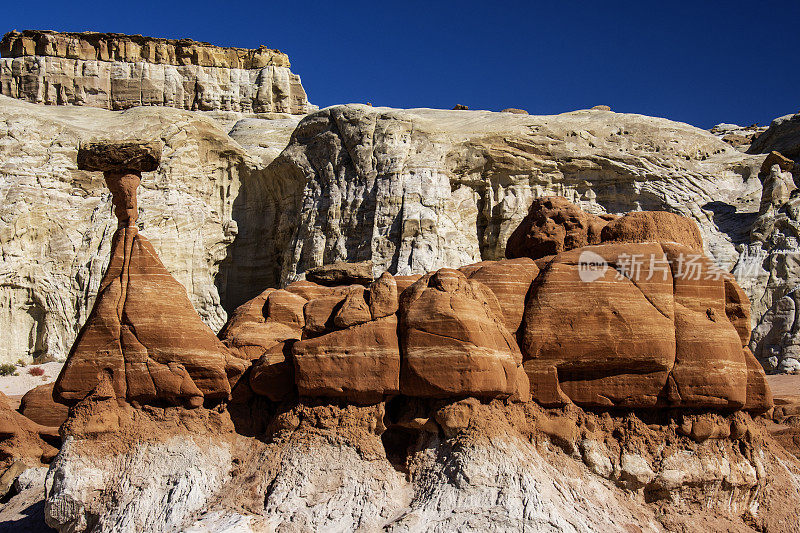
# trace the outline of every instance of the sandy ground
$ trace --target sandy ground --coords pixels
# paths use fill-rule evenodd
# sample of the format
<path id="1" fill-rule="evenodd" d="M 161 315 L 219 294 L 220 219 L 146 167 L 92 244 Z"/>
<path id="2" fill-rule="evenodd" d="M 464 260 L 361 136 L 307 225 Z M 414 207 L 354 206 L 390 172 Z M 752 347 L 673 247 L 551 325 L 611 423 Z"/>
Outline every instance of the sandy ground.
<path id="1" fill-rule="evenodd" d="M 15 376 L 0 376 L 0 391 L 14 401 L 18 402 L 25 393 L 37 386 L 55 381 L 59 374 L 64 363 L 60 362 L 52 362 L 39 365 L 32 365 L 24 367 L 18 367 L 17 371 L 19 375 Z M 40 376 L 33 376 L 28 371 L 35 367 L 40 367 L 44 370 L 44 374 Z"/>

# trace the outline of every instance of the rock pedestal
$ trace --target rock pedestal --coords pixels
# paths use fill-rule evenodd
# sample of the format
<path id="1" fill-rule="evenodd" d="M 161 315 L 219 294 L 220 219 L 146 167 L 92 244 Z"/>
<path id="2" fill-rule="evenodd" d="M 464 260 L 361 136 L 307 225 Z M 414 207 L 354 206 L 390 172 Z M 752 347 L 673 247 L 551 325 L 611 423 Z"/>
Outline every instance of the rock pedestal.
<path id="1" fill-rule="evenodd" d="M 217 401 L 226 399 L 230 393 L 229 378 L 235 379 L 244 371 L 245 363 L 231 353 L 202 321 L 193 308 L 182 285 L 171 276 L 158 258 L 151 244 L 139 234 L 137 227 L 136 189 L 141 171 L 155 170 L 161 157 L 158 145 L 139 143 L 95 143 L 80 148 L 78 157 L 79 165 L 84 170 L 102 170 L 111 189 L 119 227 L 113 238 L 111 260 L 105 274 L 92 312 L 81 330 L 54 388 L 54 398 L 62 403 L 73 404 L 83 399 L 103 381 L 111 382 L 116 397 L 141 404 L 181 404 L 197 408 L 207 400 Z"/>

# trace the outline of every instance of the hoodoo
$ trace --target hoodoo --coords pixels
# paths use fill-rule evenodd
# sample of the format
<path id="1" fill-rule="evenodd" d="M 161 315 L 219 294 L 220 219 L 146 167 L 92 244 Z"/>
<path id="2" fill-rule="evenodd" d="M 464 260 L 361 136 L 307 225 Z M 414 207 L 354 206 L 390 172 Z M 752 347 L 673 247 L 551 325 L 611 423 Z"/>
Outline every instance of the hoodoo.
<path id="1" fill-rule="evenodd" d="M 114 211 L 119 221 L 119 228 L 113 237 L 111 259 L 105 274 L 93 309 L 81 331 L 54 388 L 55 399 L 71 405 L 83 399 L 105 379 L 109 380 L 117 397 L 133 402 L 179 404 L 195 407 L 202 405 L 205 400 L 225 400 L 230 392 L 229 378 L 236 378 L 244 369 L 244 363 L 232 355 L 200 319 L 188 299 L 185 289 L 166 270 L 147 239 L 140 235 L 136 224 L 138 213 L 136 194 L 141 172 L 156 170 L 160 157 L 160 146 L 152 143 L 126 142 L 121 143 L 99 142 L 81 147 L 78 156 L 79 167 L 85 170 L 102 171 L 113 196 Z"/>

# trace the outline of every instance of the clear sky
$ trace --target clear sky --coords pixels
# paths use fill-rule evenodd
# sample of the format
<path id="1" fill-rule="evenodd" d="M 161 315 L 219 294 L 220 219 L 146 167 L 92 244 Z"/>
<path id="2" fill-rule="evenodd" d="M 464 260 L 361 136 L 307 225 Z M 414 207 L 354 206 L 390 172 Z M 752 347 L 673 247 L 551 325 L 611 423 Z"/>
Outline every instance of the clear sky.
<path id="1" fill-rule="evenodd" d="M 175 38 L 186 37 L 227 46 L 256 47 L 262 44 L 287 52 L 313 103 L 322 106 L 359 101 L 394 107 L 452 108 L 456 104 L 497 111 L 507 107 L 523 108 L 534 114 L 553 114 L 607 103 L 613 110 L 666 117 L 706 128 L 720 122 L 768 124 L 775 117 L 800 111 L 800 0 L 768 1 L 696 1 L 620 2 L 462 0 L 458 2 L 417 1 L 283 2 L 132 1 L 92 2 L 41 0 L 34 2 L 6 2 L 2 8 L 3 32 L 13 29 L 93 30 Z"/>

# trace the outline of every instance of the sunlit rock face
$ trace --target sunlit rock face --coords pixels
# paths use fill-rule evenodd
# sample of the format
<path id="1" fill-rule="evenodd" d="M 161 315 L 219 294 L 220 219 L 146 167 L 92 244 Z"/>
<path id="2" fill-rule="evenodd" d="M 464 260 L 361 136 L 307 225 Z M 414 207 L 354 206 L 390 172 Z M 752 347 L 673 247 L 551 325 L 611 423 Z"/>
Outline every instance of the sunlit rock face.
<path id="1" fill-rule="evenodd" d="M 61 33 L 45 31 L 8 32 L 0 43 L 0 94 L 36 103 L 55 105 L 76 105 L 115 109 L 124 109 L 137 106 L 163 106 L 205 111 L 232 111 L 248 113 L 277 113 L 304 114 L 317 108 L 309 103 L 299 77 L 291 72 L 288 55 L 263 47 L 256 50 L 219 47 L 186 39 L 174 40 L 117 34 L 87 33 Z"/>
<path id="2" fill-rule="evenodd" d="M 77 170 L 78 143 L 97 138 L 120 139 L 138 138 L 162 140 L 165 154 L 157 171 L 144 173 L 138 196 L 148 208 L 139 212 L 138 227 L 158 253 L 168 271 L 186 288 L 189 298 L 205 323 L 217 331 L 228 319 L 222 298 L 242 294 L 232 308 L 276 282 L 279 275 L 270 265 L 279 263 L 261 228 L 268 224 L 262 220 L 277 202 L 271 199 L 264 168 L 270 157 L 268 150 L 256 161 L 214 121 L 202 114 L 161 107 L 141 107 L 118 112 L 84 107 L 36 105 L 0 96 L 0 267 L 0 362 L 51 358 L 63 360 L 91 309 L 110 255 L 110 237 L 116 228 L 110 196 L 101 173 Z M 263 134 L 261 144 L 286 144 L 295 121 L 282 121 L 274 135 Z"/>
<path id="3" fill-rule="evenodd" d="M 300 278 L 307 269 L 332 262 L 372 260 L 376 276 L 385 270 L 403 275 L 504 257 L 506 243 L 536 197 L 561 194 L 592 214 L 621 213 L 637 210 L 669 210 L 692 218 L 698 223 L 709 254 L 728 269 L 739 257 L 734 245 L 745 242 L 762 187 L 755 176 L 763 157 L 743 154 L 709 133 L 679 122 L 595 109 L 550 116 L 536 116 L 478 111 L 402 110 L 348 104 L 325 109 L 303 118 L 284 153 L 276 160 L 275 171 L 287 181 L 298 183 L 295 204 L 297 225 L 283 257 L 282 278 L 285 283 Z"/>
<path id="4" fill-rule="evenodd" d="M 108 243 L 115 224 L 101 174 L 76 170 L 77 143 L 99 137 L 161 139 L 165 144 L 164 158 L 157 172 L 144 174 L 138 198 L 151 206 L 137 220 L 142 233 L 152 243 L 168 271 L 187 288 L 190 299 L 206 324 L 218 331 L 234 308 L 270 287 L 278 288 L 304 276 L 307 269 L 340 261 L 371 261 L 374 278 L 384 272 L 408 276 L 505 257 L 506 244 L 536 198 L 560 193 L 593 215 L 664 209 L 686 215 L 697 221 L 709 254 L 724 267 L 732 265 L 738 255 L 734 245 L 747 238 L 762 190 L 756 171 L 764 157 L 742 154 L 705 131 L 667 120 L 591 109 L 549 117 L 473 111 L 403 110 L 354 105 L 338 106 L 304 116 L 284 115 L 273 121 L 234 112 L 193 112 L 153 106 L 114 112 L 90 107 L 36 105 L 0 96 L 0 191 L 5 199 L 0 209 L 0 325 L 0 355 L 8 362 L 43 355 L 63 359 L 90 310 L 110 251 Z"/>

